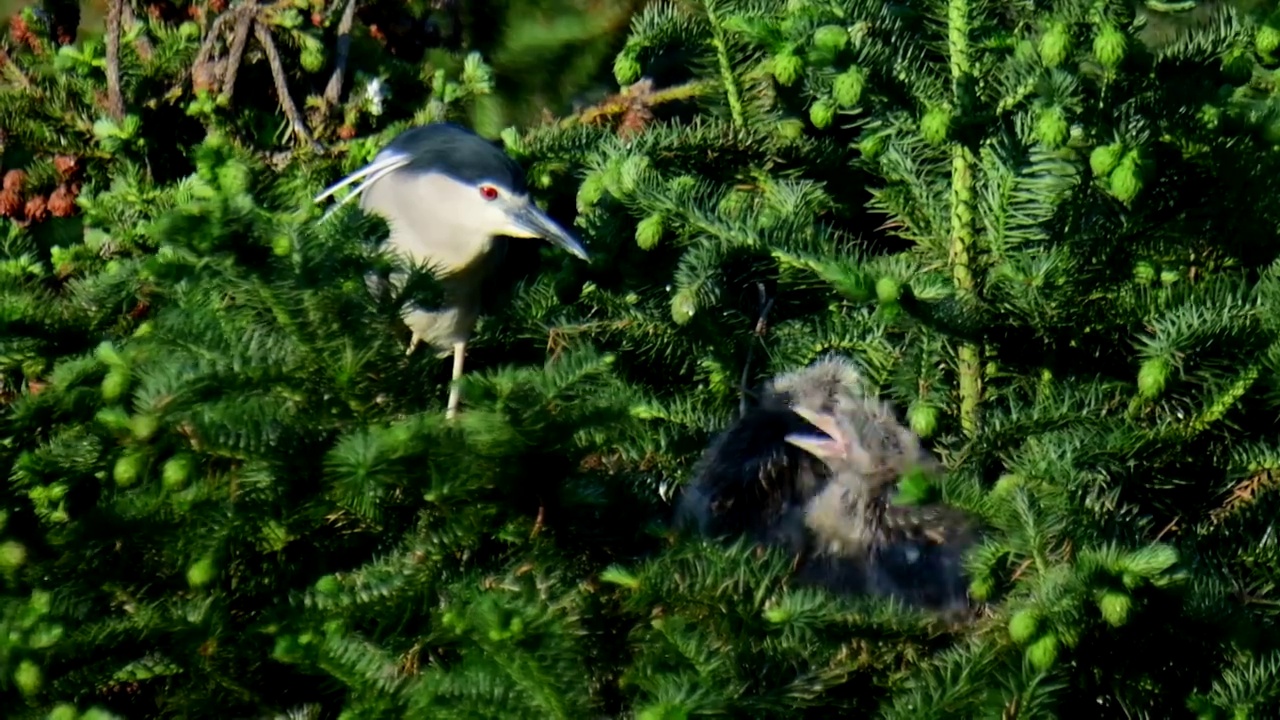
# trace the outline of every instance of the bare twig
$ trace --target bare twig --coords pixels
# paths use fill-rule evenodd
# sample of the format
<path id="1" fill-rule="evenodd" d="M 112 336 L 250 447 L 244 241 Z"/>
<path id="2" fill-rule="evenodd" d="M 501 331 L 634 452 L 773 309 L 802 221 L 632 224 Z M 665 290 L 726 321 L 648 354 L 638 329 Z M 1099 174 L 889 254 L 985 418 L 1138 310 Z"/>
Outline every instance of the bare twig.
<path id="1" fill-rule="evenodd" d="M 536 519 L 529 538 L 532 539 L 538 535 L 544 525 L 545 515 L 545 506 L 540 502 Z"/>
<path id="2" fill-rule="evenodd" d="M 296 136 L 312 145 L 318 151 L 322 149 L 314 140 L 302 118 L 290 94 L 284 69 L 277 49 L 270 31 L 259 22 L 253 22 L 255 34 L 265 53 L 272 73 L 281 107 L 288 119 Z"/>
<path id="3" fill-rule="evenodd" d="M 213 19 L 208 28 L 207 33 L 193 64 L 198 65 L 208 62 L 211 55 L 222 30 L 222 26 L 233 18 L 239 17 L 232 13 L 225 13 Z"/>
<path id="4" fill-rule="evenodd" d="M 326 112 L 338 104 L 341 95 L 349 57 L 351 38 L 351 33 L 354 23 L 357 0 L 348 0 L 337 30 L 338 34 L 335 65 L 334 69 L 323 95 L 324 104 Z"/>
<path id="5" fill-rule="evenodd" d="M 106 47 L 106 65 L 108 104 L 107 111 L 114 120 L 121 121 L 124 116 L 124 102 L 120 82 L 120 65 L 119 50 L 121 34 L 121 25 L 124 0 L 111 0 L 106 21 L 107 28 Z"/>
<path id="6" fill-rule="evenodd" d="M 749 346 L 741 377 L 740 388 L 740 415 L 745 415 L 748 409 L 747 402 L 749 393 L 748 384 L 754 352 L 757 342 L 761 341 L 768 329 L 767 321 L 768 315 L 773 305 L 773 299 L 768 297 L 764 284 L 756 282 L 760 308 L 755 326 L 752 331 L 755 337 Z"/>
<path id="7" fill-rule="evenodd" d="M 147 36 L 139 34 L 136 39 L 134 44 L 138 54 L 142 59 L 147 60 L 153 56 L 154 52 L 154 47 Z M 123 7 L 122 21 L 124 28 L 132 28 L 138 25 L 138 21 L 130 5 L 126 3 Z"/>
<path id="8" fill-rule="evenodd" d="M 1177 516 L 1172 520 L 1158 533 L 1153 542 L 1159 542 L 1168 532 L 1177 530 L 1176 529 L 1177 522 L 1180 520 L 1180 516 Z"/>
<path id="9" fill-rule="evenodd" d="M 225 13 L 215 18 L 210 24 L 203 42 L 191 67 L 184 71 L 182 75 L 166 94 L 167 98 L 174 98 L 181 94 L 184 86 L 188 79 L 198 79 L 205 73 L 222 30 L 223 25 L 233 17 L 239 17 L 233 13 Z"/>
<path id="10" fill-rule="evenodd" d="M 652 81 L 645 78 L 598 103 L 559 120 L 560 127 L 569 127 L 576 124 L 588 125 L 605 122 L 610 119 L 620 117 L 639 108 L 649 108 L 666 103 L 690 100 L 709 92 L 715 87 L 712 81 L 692 81 L 688 83 L 658 90 L 652 89 Z"/>
<path id="11" fill-rule="evenodd" d="M 256 3 L 251 3 L 238 9 L 238 15 L 227 59 L 227 64 L 221 90 L 222 97 L 229 102 L 233 93 L 235 82 L 249 35 L 250 31 L 253 26 L 256 12 Z"/>

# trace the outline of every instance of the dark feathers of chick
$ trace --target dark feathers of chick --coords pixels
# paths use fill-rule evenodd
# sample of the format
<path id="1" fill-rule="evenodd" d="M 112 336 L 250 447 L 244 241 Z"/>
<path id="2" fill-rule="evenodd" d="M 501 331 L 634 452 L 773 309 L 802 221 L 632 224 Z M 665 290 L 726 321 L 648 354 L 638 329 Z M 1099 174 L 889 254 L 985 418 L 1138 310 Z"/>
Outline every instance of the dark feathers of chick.
<path id="1" fill-rule="evenodd" d="M 873 554 L 878 594 L 898 597 L 912 605 L 949 611 L 968 608 L 968 582 L 963 565 L 965 552 L 977 544 L 979 539 L 972 518 L 957 509 L 937 504 L 916 507 L 890 505 L 885 508 L 880 535 Z"/>
<path id="2" fill-rule="evenodd" d="M 787 382 L 793 376 L 783 376 L 765 386 L 758 405 L 741 416 L 737 421 L 713 440 L 696 468 L 694 481 L 685 489 L 675 515 L 678 527 L 712 537 L 746 536 L 759 543 L 783 547 L 794 553 L 803 553 L 808 545 L 804 524 L 804 506 L 825 485 L 829 472 L 826 465 L 784 440 L 790 434 L 817 430 L 790 408 L 794 402 L 820 410 L 830 406 L 837 380 L 828 373 L 814 373 L 808 383 Z"/>
<path id="3" fill-rule="evenodd" d="M 798 581 L 840 593 L 891 596 L 918 607 L 951 611 L 967 606 L 967 586 L 962 567 L 963 554 L 976 538 L 966 515 L 946 506 L 909 507 L 892 505 L 891 496 L 900 473 L 909 467 L 939 468 L 914 435 L 899 423 L 888 406 L 871 397 L 855 364 L 835 355 L 768 382 L 756 407 L 749 410 L 708 447 L 677 509 L 678 526 L 711 537 L 748 537 L 759 544 L 779 547 L 799 557 Z M 792 408 L 810 416 L 835 417 L 871 457 L 863 459 L 886 469 L 878 475 L 860 474 L 793 444 L 793 438 L 831 438 Z"/>

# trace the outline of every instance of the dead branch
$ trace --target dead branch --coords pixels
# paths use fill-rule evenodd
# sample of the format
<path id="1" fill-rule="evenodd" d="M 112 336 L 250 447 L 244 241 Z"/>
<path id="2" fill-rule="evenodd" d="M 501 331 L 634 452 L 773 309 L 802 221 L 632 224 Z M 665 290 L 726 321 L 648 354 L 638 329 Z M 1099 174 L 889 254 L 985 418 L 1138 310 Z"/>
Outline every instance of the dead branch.
<path id="1" fill-rule="evenodd" d="M 291 125 L 294 133 L 301 139 L 312 145 L 317 152 L 323 149 L 315 142 L 295 105 L 288 88 L 286 75 L 277 49 L 270 31 L 259 22 L 253 22 L 255 34 L 267 57 L 277 91 L 279 102 Z"/>
<path id="2" fill-rule="evenodd" d="M 565 117 L 559 121 L 559 127 L 569 127 L 575 124 L 589 125 L 603 123 L 615 118 L 624 118 L 630 114 L 646 115 L 653 107 L 666 103 L 693 99 L 710 91 L 713 87 L 713 83 L 706 81 L 695 81 L 658 90 L 653 89 L 653 81 L 647 78 L 642 79 L 595 105 L 583 109 L 577 113 Z"/>
<path id="3" fill-rule="evenodd" d="M 154 55 L 154 47 L 147 36 L 139 34 L 134 43 L 136 51 L 142 60 L 148 60 Z M 125 28 L 132 28 L 138 26 L 138 21 L 131 6 L 126 3 L 123 7 L 122 22 Z"/>
<path id="4" fill-rule="evenodd" d="M 254 2 L 239 9 L 236 25 L 234 30 L 231 44 L 226 62 L 226 69 L 221 89 L 222 96 L 229 102 L 233 94 L 235 82 L 249 35 L 250 31 L 254 24 L 256 9 Z"/>
<path id="5" fill-rule="evenodd" d="M 217 16 L 210 24 L 204 40 L 198 52 L 193 65 L 197 66 L 208 62 L 211 55 L 222 30 L 222 26 L 233 18 L 239 18 L 238 14 L 234 13 L 228 13 Z"/>
<path id="6" fill-rule="evenodd" d="M 124 0 L 111 0 L 106 21 L 107 28 L 106 47 L 106 66 L 108 105 L 107 110 L 109 115 L 118 122 L 124 119 L 124 101 L 120 84 L 120 65 L 119 50 L 121 35 L 121 26 Z"/>
<path id="7" fill-rule="evenodd" d="M 206 75 L 211 62 L 210 58 L 220 37 L 223 25 L 228 22 L 234 17 L 240 17 L 235 13 L 225 13 L 215 18 L 210 24 L 203 42 L 190 68 L 186 69 L 175 84 L 170 88 L 166 95 L 169 100 L 181 95 L 184 86 L 188 80 L 198 81 L 201 77 Z"/>
<path id="8" fill-rule="evenodd" d="M 335 65 L 333 73 L 330 78 L 323 95 L 325 111 L 337 105 L 340 99 L 348 62 L 351 42 L 351 34 L 354 23 L 357 0 L 348 0 L 337 30 L 338 34 Z"/>

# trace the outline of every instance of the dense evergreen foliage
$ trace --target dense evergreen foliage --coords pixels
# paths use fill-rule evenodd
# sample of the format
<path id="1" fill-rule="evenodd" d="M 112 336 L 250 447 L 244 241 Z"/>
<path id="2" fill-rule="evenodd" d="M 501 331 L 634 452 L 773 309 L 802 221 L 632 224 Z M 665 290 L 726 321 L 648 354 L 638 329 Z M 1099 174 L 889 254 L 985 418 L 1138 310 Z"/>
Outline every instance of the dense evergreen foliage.
<path id="1" fill-rule="evenodd" d="M 612 68 L 622 89 L 599 103 L 502 131 L 504 147 L 527 168 L 538 199 L 584 237 L 590 265 L 523 241 L 503 265 L 469 354 L 462 415 L 445 422 L 448 364 L 422 352 L 407 356 L 396 308 L 366 293 L 362 275 L 392 261 L 373 250 L 387 227 L 349 206 L 325 219 L 310 198 L 410 124 L 446 118 L 467 121 L 503 90 L 474 36 L 418 56 L 378 44 L 360 19 L 339 90 L 327 95 L 345 2 L 209 3 L 108 4 L 105 26 L 69 36 L 58 3 L 11 17 L 0 57 L 4 235 L 0 268 L 0 704 L 6 717 L 828 717 L 837 712 L 900 718 L 1038 717 L 1265 718 L 1280 712 L 1280 548 L 1275 535 L 1280 319 L 1280 10 L 1265 0 L 1148 6 L 1112 0 L 1000 3 L 981 0 L 834 0 L 654 2 L 638 10 Z M 985 605 L 979 617 L 957 623 L 880 599 L 838 596 L 794 584 L 792 558 L 741 543 L 675 536 L 669 508 L 709 440 L 738 414 L 747 387 L 833 352 L 852 358 L 948 469 L 940 485 L 903 490 L 965 508 L 992 530 L 970 558 L 971 596 Z M 543 57 L 512 41 L 506 67 L 532 69 Z M 580 54 L 579 81 L 594 75 L 607 40 Z"/>

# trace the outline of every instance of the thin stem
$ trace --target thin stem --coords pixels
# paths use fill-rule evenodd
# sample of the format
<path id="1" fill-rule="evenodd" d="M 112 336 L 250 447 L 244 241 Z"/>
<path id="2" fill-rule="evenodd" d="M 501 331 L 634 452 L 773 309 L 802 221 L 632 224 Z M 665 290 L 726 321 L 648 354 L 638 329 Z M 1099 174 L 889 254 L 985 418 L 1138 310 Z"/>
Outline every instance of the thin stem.
<path id="1" fill-rule="evenodd" d="M 750 373 L 756 344 L 762 342 L 768 328 L 767 318 L 774 302 L 773 298 L 768 298 L 764 283 L 756 283 L 759 299 L 759 311 L 757 321 L 753 329 L 753 339 L 749 345 L 740 380 L 740 401 L 739 412 L 740 416 L 745 416 L 748 410 L 749 384 Z"/>

